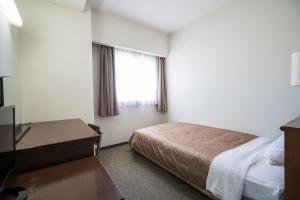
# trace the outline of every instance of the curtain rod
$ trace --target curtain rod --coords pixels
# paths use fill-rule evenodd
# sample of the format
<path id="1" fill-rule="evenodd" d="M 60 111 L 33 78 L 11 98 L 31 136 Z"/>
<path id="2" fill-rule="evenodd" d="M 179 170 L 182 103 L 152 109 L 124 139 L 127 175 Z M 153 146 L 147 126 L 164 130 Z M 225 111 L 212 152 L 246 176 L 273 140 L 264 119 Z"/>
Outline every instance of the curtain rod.
<path id="1" fill-rule="evenodd" d="M 101 45 L 110 46 L 108 47 L 116 48 L 120 49 L 127 50 L 139 53 L 142 53 L 148 55 L 160 57 L 167 58 L 167 56 L 153 53 L 148 52 L 140 50 L 129 48 L 121 46 L 116 45 L 112 45 L 104 43 L 94 42 L 93 40 L 92 44 Z"/>

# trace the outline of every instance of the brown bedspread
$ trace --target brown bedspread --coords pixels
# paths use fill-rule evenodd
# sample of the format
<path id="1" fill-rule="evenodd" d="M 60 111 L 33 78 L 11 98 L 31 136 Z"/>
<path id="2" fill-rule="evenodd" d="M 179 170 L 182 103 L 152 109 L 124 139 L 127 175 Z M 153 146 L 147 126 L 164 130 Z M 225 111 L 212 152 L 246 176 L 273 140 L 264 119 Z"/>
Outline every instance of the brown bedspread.
<path id="1" fill-rule="evenodd" d="M 256 136 L 248 134 L 232 131 L 204 126 L 184 123 L 167 123 L 136 130 L 133 134 L 130 140 L 131 148 L 142 154 L 149 159 L 155 162 L 170 172 L 193 186 L 200 191 L 205 191 L 206 180 L 211 162 L 215 156 L 224 151 L 234 148 L 255 138 Z"/>

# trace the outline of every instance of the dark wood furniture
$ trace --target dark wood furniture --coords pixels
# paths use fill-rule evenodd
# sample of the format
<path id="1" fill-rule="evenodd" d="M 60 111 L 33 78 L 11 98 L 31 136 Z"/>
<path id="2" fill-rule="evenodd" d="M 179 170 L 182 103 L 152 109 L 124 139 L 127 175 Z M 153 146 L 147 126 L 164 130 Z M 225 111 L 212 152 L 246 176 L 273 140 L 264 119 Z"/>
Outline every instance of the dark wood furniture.
<path id="1" fill-rule="evenodd" d="M 17 175 L 11 178 L 9 185 L 14 186 L 21 186 L 27 188 L 28 194 L 30 200 L 81 200 L 119 200 L 124 199 L 122 195 L 109 176 L 103 167 L 95 157 L 90 157 L 82 159 L 38 170 Z"/>
<path id="2" fill-rule="evenodd" d="M 100 136 L 93 130 L 89 127 L 80 119 L 73 119 L 69 120 L 53 121 L 49 122 L 31 123 L 31 128 L 23 138 L 16 144 L 16 172 L 19 173 L 41 168 L 87 157 L 94 156 L 94 144 L 98 144 Z"/>
<path id="3" fill-rule="evenodd" d="M 8 186 L 17 186 L 27 188 L 28 196 L 30 200 L 75 200 L 79 199 L 90 200 L 119 200 L 124 199 L 122 195 L 98 159 L 94 157 L 94 144 L 99 143 L 100 135 L 79 119 L 67 120 L 36 123 L 31 124 L 31 128 L 23 138 L 16 144 L 16 170 L 17 174 L 10 179 Z"/>
<path id="4" fill-rule="evenodd" d="M 288 123 L 280 128 L 285 134 L 285 199 L 288 200 L 300 199 L 300 188 L 299 190 L 300 182 L 300 117 L 299 117 L 294 120 Z"/>

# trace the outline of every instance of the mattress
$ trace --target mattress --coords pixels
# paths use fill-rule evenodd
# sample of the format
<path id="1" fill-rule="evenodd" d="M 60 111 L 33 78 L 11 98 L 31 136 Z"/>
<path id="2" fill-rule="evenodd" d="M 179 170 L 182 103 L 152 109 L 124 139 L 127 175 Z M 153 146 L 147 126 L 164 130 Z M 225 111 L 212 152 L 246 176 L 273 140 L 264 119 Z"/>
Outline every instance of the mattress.
<path id="1" fill-rule="evenodd" d="M 269 164 L 268 160 L 264 159 L 255 164 L 251 167 L 249 169 L 246 176 L 244 188 L 243 195 L 251 199 L 266 200 L 274 200 L 283 199 L 284 185 L 284 166 L 277 166 Z"/>
<path id="2" fill-rule="evenodd" d="M 256 136 L 249 134 L 227 130 L 192 124 L 182 123 L 167 123 L 136 130 L 129 141 L 132 148 L 142 154 L 176 176 L 188 183 L 200 191 L 205 191 L 205 188 L 209 167 L 214 157 L 223 152 L 241 145 L 257 137 Z"/>

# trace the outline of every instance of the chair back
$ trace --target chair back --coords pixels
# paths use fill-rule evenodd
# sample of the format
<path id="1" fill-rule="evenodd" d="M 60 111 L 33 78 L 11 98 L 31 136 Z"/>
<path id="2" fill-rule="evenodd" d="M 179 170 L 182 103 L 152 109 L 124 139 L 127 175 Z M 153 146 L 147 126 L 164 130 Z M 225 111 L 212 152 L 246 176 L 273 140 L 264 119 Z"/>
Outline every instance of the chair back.
<path id="1" fill-rule="evenodd" d="M 102 132 L 100 127 L 92 124 L 88 124 L 88 126 L 94 130 L 94 131 L 98 133 L 100 137 L 99 141 L 97 145 L 96 154 L 96 155 L 99 159 L 99 154 L 101 146 L 102 136 L 103 132 Z"/>

